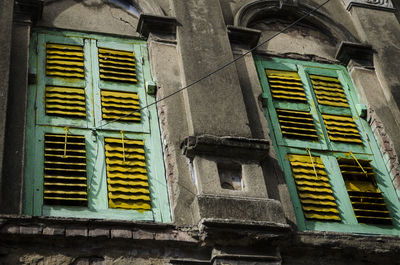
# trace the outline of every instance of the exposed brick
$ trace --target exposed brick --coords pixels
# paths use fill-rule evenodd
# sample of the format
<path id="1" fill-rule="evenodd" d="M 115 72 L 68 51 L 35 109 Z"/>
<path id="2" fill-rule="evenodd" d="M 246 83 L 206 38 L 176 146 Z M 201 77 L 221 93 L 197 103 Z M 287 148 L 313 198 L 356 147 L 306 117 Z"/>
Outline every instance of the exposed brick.
<path id="1" fill-rule="evenodd" d="M 132 234 L 134 239 L 154 239 L 154 235 L 153 233 L 141 230 L 136 230 L 138 231 L 133 231 L 133 233 Z"/>
<path id="2" fill-rule="evenodd" d="M 131 230 L 123 229 L 112 229 L 111 232 L 111 238 L 132 238 L 132 232 Z"/>
<path id="3" fill-rule="evenodd" d="M 21 234 L 30 235 L 37 235 L 42 233 L 42 228 L 37 226 L 21 226 L 20 228 L 20 232 Z"/>
<path id="4" fill-rule="evenodd" d="M 43 235 L 56 236 L 64 236 L 65 234 L 65 228 L 61 226 L 51 226 L 43 228 Z"/>
<path id="5" fill-rule="evenodd" d="M 67 228 L 66 231 L 66 236 L 69 237 L 87 237 L 88 233 L 88 229 L 84 227 L 73 227 L 71 228 Z"/>
<path id="6" fill-rule="evenodd" d="M 96 228 L 94 229 L 89 229 L 89 237 L 104 237 L 109 238 L 110 236 L 110 231 L 109 229 L 101 228 Z"/>

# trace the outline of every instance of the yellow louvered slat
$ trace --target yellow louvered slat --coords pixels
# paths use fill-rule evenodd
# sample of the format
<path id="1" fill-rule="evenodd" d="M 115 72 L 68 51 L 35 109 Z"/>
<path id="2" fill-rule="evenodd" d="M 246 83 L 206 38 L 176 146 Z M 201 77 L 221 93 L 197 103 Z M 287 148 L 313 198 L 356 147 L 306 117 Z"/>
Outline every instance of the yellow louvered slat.
<path id="1" fill-rule="evenodd" d="M 115 50 L 111 49 L 99 48 L 98 52 L 99 58 L 99 63 L 100 79 L 106 81 L 120 82 L 134 84 L 138 83 L 136 73 L 135 54 L 132 52 Z"/>
<path id="2" fill-rule="evenodd" d="M 84 62 L 84 51 L 82 46 L 61 44 L 47 43 L 46 46 L 46 76 L 52 76 L 66 78 L 75 78 L 84 79 L 85 75 Z"/>
<path id="3" fill-rule="evenodd" d="M 44 181 L 43 186 L 44 204 L 49 205 L 72 206 L 87 206 L 87 188 L 86 165 L 86 153 L 85 140 L 84 136 L 59 134 L 45 134 L 44 141 Z"/>
<path id="4" fill-rule="evenodd" d="M 324 114 L 322 115 L 324 122 L 325 126 L 326 126 L 329 138 L 332 141 L 345 142 L 349 143 L 362 144 L 361 136 L 360 135 L 356 124 L 351 116 L 333 115 Z"/>
<path id="5" fill-rule="evenodd" d="M 113 91 L 101 90 L 102 117 L 104 120 L 108 120 L 119 119 L 122 121 L 137 122 L 141 121 L 140 105 L 137 93 Z M 112 102 L 112 104 L 109 103 Z"/>
<path id="6" fill-rule="evenodd" d="M 47 115 L 74 118 L 86 118 L 86 106 L 85 93 L 84 88 L 54 87 L 56 86 L 46 86 L 45 91 L 45 110 Z"/>
<path id="7" fill-rule="evenodd" d="M 318 103 L 320 104 L 337 107 L 344 107 L 348 108 L 349 106 L 345 93 L 341 84 L 338 78 L 334 77 L 329 77 L 317 75 L 309 75 Z"/>
<path id="8" fill-rule="evenodd" d="M 144 142 L 141 140 L 133 140 L 121 138 L 107 138 L 105 140 L 105 150 L 107 170 L 108 198 L 110 208 L 131 209 L 141 211 L 146 211 L 151 209 L 151 200 L 146 165 L 146 160 L 144 155 Z"/>
<path id="9" fill-rule="evenodd" d="M 307 219 L 326 221 L 339 221 L 341 220 L 335 198 L 334 199 L 332 188 L 329 182 L 322 159 L 319 157 L 306 155 L 288 154 L 287 157 L 290 163 L 297 190 L 305 217 Z"/>
<path id="10" fill-rule="evenodd" d="M 267 69 L 266 74 L 272 95 L 273 99 L 301 102 L 307 102 L 306 95 L 304 91 L 303 85 L 299 76 L 297 72 L 284 71 Z"/>
<path id="11" fill-rule="evenodd" d="M 355 215 L 359 223 L 392 225 L 392 223 L 386 203 L 380 190 L 377 186 L 375 174 L 370 160 L 349 158 L 338 158 L 337 160 L 352 204 Z"/>
<path id="12" fill-rule="evenodd" d="M 310 113 L 308 112 L 299 111 L 282 109 L 276 109 L 277 114 L 280 127 L 283 137 L 296 139 L 307 140 L 318 141 L 317 131 L 315 127 L 313 119 Z"/>

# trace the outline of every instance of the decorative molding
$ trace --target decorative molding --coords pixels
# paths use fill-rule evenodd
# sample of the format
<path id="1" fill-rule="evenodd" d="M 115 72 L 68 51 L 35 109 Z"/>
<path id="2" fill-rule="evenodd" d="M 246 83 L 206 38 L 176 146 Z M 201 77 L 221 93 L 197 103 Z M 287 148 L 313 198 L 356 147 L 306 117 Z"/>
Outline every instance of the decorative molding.
<path id="1" fill-rule="evenodd" d="M 138 24 L 137 27 L 137 32 L 146 37 L 148 37 L 150 33 L 154 33 L 170 35 L 175 35 L 176 32 L 177 20 L 173 17 L 162 16 L 146 14 L 141 14 L 139 18 Z"/>
<path id="2" fill-rule="evenodd" d="M 40 20 L 42 16 L 43 6 L 43 1 L 41 0 L 18 0 L 14 2 L 14 19 L 13 17 L 14 22 L 31 24 L 35 24 L 38 20 Z"/>
<path id="3" fill-rule="evenodd" d="M 261 161 L 268 156 L 269 145 L 269 141 L 262 139 L 255 139 L 240 137 L 221 137 L 209 135 L 203 135 L 201 136 L 190 136 L 185 139 L 181 145 L 183 152 L 187 157 L 192 158 L 198 155 L 204 155 L 222 157 L 232 157 L 250 161 Z"/>
<path id="4" fill-rule="evenodd" d="M 374 51 L 371 45 L 363 44 L 360 43 L 342 42 L 337 50 L 335 58 L 345 65 L 349 64 L 350 59 L 356 61 L 358 65 L 365 67 L 373 67 L 373 55 Z"/>
<path id="5" fill-rule="evenodd" d="M 345 5 L 347 10 L 349 10 L 354 6 L 384 10 L 394 12 L 395 10 L 394 8 L 391 0 L 342 0 L 343 4 Z"/>
<path id="6" fill-rule="evenodd" d="M 230 42 L 233 43 L 243 45 L 251 49 L 257 45 L 261 35 L 261 31 L 249 28 L 233 26 L 232 25 L 228 25 L 227 27 L 228 35 Z"/>

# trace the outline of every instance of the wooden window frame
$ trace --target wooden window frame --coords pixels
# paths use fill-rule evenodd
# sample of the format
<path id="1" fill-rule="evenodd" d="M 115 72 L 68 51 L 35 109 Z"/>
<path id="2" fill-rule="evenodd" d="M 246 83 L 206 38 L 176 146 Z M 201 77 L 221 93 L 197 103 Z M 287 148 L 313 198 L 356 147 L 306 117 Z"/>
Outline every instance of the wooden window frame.
<path id="1" fill-rule="evenodd" d="M 146 94 L 145 83 L 152 80 L 146 42 L 142 40 L 120 38 L 94 34 L 87 34 L 78 32 L 37 29 L 32 34 L 30 49 L 30 72 L 36 75 L 36 83 L 29 86 L 27 119 L 26 142 L 25 189 L 24 211 L 26 215 L 84 218 L 95 218 L 133 220 L 142 220 L 160 222 L 171 222 L 171 218 L 166 183 L 157 111 L 155 106 L 145 109 L 141 111 L 141 119 L 139 123 L 121 121 L 111 122 L 102 119 L 100 89 L 106 90 L 138 93 L 141 107 L 156 102 L 155 95 Z M 43 141 L 45 133 L 65 134 L 65 130 L 72 135 L 85 135 L 87 163 L 88 207 L 43 205 L 43 168 L 44 162 Z M 121 130 L 125 139 L 134 139 L 143 140 L 146 153 L 146 166 L 148 173 L 152 209 L 148 211 L 142 211 L 108 208 L 107 183 L 104 146 L 104 137 L 121 138 Z M 49 78 L 44 71 L 46 57 L 45 42 L 54 42 L 83 45 L 85 56 L 85 80 L 71 80 L 60 78 Z M 44 92 L 46 84 L 70 87 L 85 87 L 86 105 L 86 119 L 75 119 L 46 115 L 45 110 Z M 115 49 L 133 51 L 136 58 L 136 72 L 138 80 L 136 84 L 102 81 L 99 77 L 99 68 L 97 56 L 97 47 L 111 48 Z"/>
<path id="2" fill-rule="evenodd" d="M 265 116 L 271 129 L 270 136 L 277 154 L 278 161 L 285 175 L 291 198 L 294 207 L 298 228 L 303 231 L 310 230 L 361 233 L 381 234 L 400 235 L 400 204 L 392 182 L 392 178 L 388 172 L 374 135 L 367 121 L 357 114 L 356 106 L 359 102 L 359 98 L 346 68 L 340 65 L 335 65 L 288 59 L 272 58 L 265 58 L 261 56 L 255 56 L 255 62 L 262 87 L 262 97 Z M 342 222 L 328 222 L 305 219 L 292 174 L 291 167 L 285 155 L 293 154 L 320 156 L 329 175 L 333 193 L 336 198 Z M 387 207 L 393 222 L 392 226 L 358 223 L 353 210 L 337 161 L 337 157 L 347 157 L 350 151 L 358 159 L 370 159 L 375 170 L 377 185 L 384 195 Z M 275 108 L 290 106 L 294 109 L 304 110 L 304 105 L 285 102 L 274 102 L 269 86 L 265 71 L 267 69 L 294 71 L 298 72 L 302 80 L 309 104 L 309 109 L 314 119 L 319 136 L 319 142 L 315 142 L 299 140 L 290 140 L 283 138 L 276 115 Z M 338 77 L 344 89 L 350 108 L 350 113 L 345 109 L 325 107 L 320 108 L 312 88 L 309 74 L 317 74 L 328 76 Z M 352 115 L 361 135 L 363 145 L 349 144 L 334 142 L 329 139 L 326 128 L 323 124 L 322 116 L 323 112 L 330 113 Z"/>

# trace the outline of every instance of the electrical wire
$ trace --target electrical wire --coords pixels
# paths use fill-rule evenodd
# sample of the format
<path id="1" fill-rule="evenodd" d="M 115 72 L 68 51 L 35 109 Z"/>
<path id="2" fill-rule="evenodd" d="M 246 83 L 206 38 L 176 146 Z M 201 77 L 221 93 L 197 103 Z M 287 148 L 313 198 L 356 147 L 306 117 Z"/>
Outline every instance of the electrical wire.
<path id="1" fill-rule="evenodd" d="M 292 27 L 307 17 L 321 8 L 331 0 L 326 0 L 325 2 L 311 10 L 281 30 L 254 47 L 250 49 L 236 58 L 228 62 L 217 68 L 213 71 L 185 86 L 160 99 L 157 100 L 141 108 L 119 117 L 119 118 L 109 121 L 95 128 L 96 129 L 100 129 L 108 124 L 116 122 L 137 112 L 141 112 L 141 111 L 150 107 L 179 93 L 184 90 L 185 90 L 202 81 L 224 69 L 262 46 L 274 38 Z"/>

